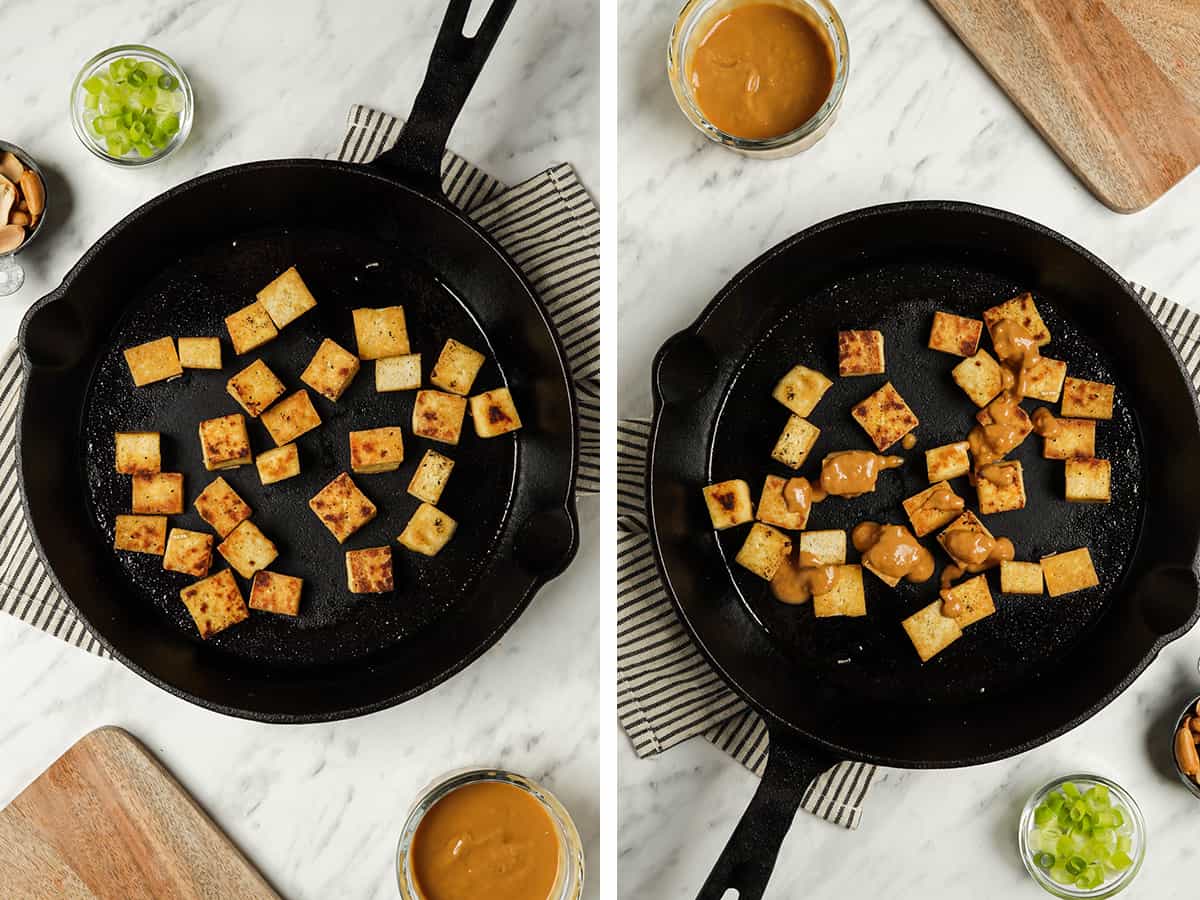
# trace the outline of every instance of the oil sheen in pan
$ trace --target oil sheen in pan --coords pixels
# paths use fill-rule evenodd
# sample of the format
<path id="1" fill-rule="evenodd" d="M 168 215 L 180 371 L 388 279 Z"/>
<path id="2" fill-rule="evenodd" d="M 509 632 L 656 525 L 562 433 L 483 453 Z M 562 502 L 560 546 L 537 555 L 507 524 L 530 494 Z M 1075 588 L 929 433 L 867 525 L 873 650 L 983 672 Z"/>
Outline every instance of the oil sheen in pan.
<path id="1" fill-rule="evenodd" d="M 113 471 L 113 432 L 123 430 L 157 430 L 163 434 L 163 470 L 185 473 L 185 512 L 169 518 L 169 526 L 212 533 L 191 506 L 196 496 L 216 475 L 222 475 L 254 510 L 253 519 L 281 552 L 270 569 L 305 579 L 300 614 L 296 619 L 253 611 L 250 619 L 208 640 L 209 646 L 255 663 L 306 665 L 344 662 L 404 641 L 474 590 L 507 518 L 519 460 L 517 434 L 482 441 L 466 420 L 460 445 L 453 447 L 412 437 L 411 418 L 415 392 L 375 393 L 373 362 L 366 362 L 336 405 L 309 390 L 324 424 L 298 439 L 302 471 L 300 476 L 264 488 L 253 464 L 218 474 L 203 470 L 196 428 L 202 419 L 243 411 L 226 392 L 227 378 L 261 357 L 292 392 L 306 386 L 298 378 L 323 337 L 355 351 L 351 308 L 403 304 L 413 352 L 421 352 L 425 378 L 445 340 L 452 336 L 488 355 L 475 383 L 480 390 L 506 383 L 491 345 L 470 311 L 425 265 L 398 252 L 394 245 L 316 228 L 300 232 L 248 234 L 210 246 L 166 269 L 139 291 L 99 359 L 88 388 L 80 437 L 87 450 L 84 477 L 96 526 L 111 547 L 116 515 L 130 509 L 130 479 Z M 308 508 L 307 501 L 340 471 L 349 471 L 348 431 L 397 424 L 404 430 L 405 460 L 398 472 L 351 476 L 378 508 L 378 517 L 340 546 Z M 233 356 L 223 317 L 253 301 L 256 291 L 294 263 L 319 302 L 317 307 L 282 330 L 276 339 L 248 354 Z M 428 447 L 447 454 L 457 465 L 438 506 L 458 521 L 457 534 L 436 558 L 425 558 L 401 548 L 395 540 L 419 502 L 405 492 L 415 467 Z M 221 371 L 185 370 L 182 378 L 134 389 L 122 353 L 124 348 L 163 336 L 221 336 L 224 363 Z M 178 595 L 191 577 L 162 570 L 160 556 L 114 552 L 114 563 L 127 586 L 129 615 L 157 616 L 198 642 L 199 636 Z M 384 545 L 392 547 L 396 590 L 386 595 L 351 595 L 346 588 L 344 551 Z M 246 418 L 254 454 L 275 446 L 260 421 Z M 227 565 L 214 549 L 213 573 Z M 250 584 L 238 578 L 247 601 Z"/>
<path id="2" fill-rule="evenodd" d="M 1057 598 L 1002 595 L 995 570 L 987 576 L 998 612 L 966 629 L 961 639 L 923 667 L 899 622 L 937 597 L 937 576 L 920 586 L 903 582 L 893 590 L 866 572 L 867 617 L 814 619 L 811 603 L 798 607 L 775 602 L 764 582 L 732 562 L 744 536 L 744 528 L 720 533 L 718 539 L 741 597 L 775 642 L 811 677 L 867 700 L 904 704 L 966 701 L 982 692 L 1009 690 L 1087 634 L 1113 589 L 1120 585 L 1137 543 L 1142 521 L 1142 444 L 1135 415 L 1127 403 L 1120 376 L 1078 324 L 1062 318 L 1051 297 L 1035 296 L 1052 337 L 1044 355 L 1067 362 L 1069 375 L 1117 384 L 1113 421 L 1097 423 L 1096 454 L 1112 462 L 1112 503 L 1091 505 L 1065 502 L 1063 462 L 1042 459 L 1042 439 L 1032 434 L 1010 458 L 1023 462 L 1027 508 L 982 518 L 993 534 L 1012 538 L 1018 560 L 1037 560 L 1048 553 L 1089 546 L 1102 587 Z M 867 436 L 849 414 L 851 407 L 890 379 L 920 419 L 915 450 L 890 449 L 906 458 L 903 468 L 881 474 L 877 492 L 854 500 L 831 498 L 813 509 L 809 529 L 847 529 L 866 519 L 907 523 L 900 502 L 928 486 L 924 450 L 966 438 L 976 409 L 949 376 L 959 358 L 927 349 L 928 333 L 935 309 L 980 319 L 984 309 L 1027 289 L 1007 277 L 951 265 L 897 264 L 852 275 L 797 303 L 757 344 L 736 372 L 725 396 L 712 445 L 712 479 L 745 477 L 756 497 L 766 473 L 789 474 L 788 469 L 770 459 L 770 451 L 789 414 L 769 395 L 777 379 L 793 365 L 801 362 L 829 374 L 835 381 L 810 418 L 823 432 L 801 474 L 814 476 L 825 453 L 842 449 L 871 449 Z M 879 376 L 837 378 L 836 331 L 840 328 L 878 329 L 885 334 L 887 374 Z M 975 492 L 963 477 L 951 483 L 970 509 L 978 510 Z M 948 560 L 932 534 L 923 539 L 941 566 Z M 1057 415 L 1058 405 L 1025 400 L 1026 409 L 1049 405 Z M 986 329 L 980 346 L 991 348 Z M 847 562 L 858 561 L 851 547 Z"/>

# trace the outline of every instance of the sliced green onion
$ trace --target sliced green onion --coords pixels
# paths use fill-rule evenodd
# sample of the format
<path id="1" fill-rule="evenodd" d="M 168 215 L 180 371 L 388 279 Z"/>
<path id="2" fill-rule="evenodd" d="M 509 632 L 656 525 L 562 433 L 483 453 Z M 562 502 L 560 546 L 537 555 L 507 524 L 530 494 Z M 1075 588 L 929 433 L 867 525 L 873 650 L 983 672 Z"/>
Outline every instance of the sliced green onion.
<path id="1" fill-rule="evenodd" d="M 1073 875 L 1079 876 L 1086 868 L 1087 862 L 1080 856 L 1076 855 L 1069 858 L 1065 864 L 1068 871 Z"/>
<path id="2" fill-rule="evenodd" d="M 1035 864 L 1046 871 L 1054 867 L 1056 859 L 1054 855 L 1047 852 L 1042 852 L 1034 855 Z"/>
<path id="3" fill-rule="evenodd" d="M 136 87 L 140 87 L 146 84 L 148 80 L 147 74 L 139 69 L 136 69 L 130 72 L 127 79 L 128 83 Z"/>
<path id="4" fill-rule="evenodd" d="M 159 64 L 152 60 L 144 59 L 138 62 L 138 69 L 152 80 L 160 78 L 164 74 L 164 70 Z"/>
<path id="5" fill-rule="evenodd" d="M 1133 862 L 1132 858 L 1124 851 L 1118 850 L 1111 855 L 1108 862 L 1108 864 L 1118 871 L 1122 871 L 1129 868 Z"/>
<path id="6" fill-rule="evenodd" d="M 142 141 L 134 142 L 134 147 L 140 156 L 144 158 L 152 157 L 155 153 L 155 149 L 148 142 Z"/>
<path id="7" fill-rule="evenodd" d="M 157 80 L 157 87 L 162 90 L 172 92 L 179 86 L 177 81 L 170 73 L 164 73 L 159 76 Z"/>
<path id="8" fill-rule="evenodd" d="M 1073 782 L 1065 781 L 1061 786 L 1062 792 L 1069 798 L 1076 800 L 1080 798 L 1081 794 L 1080 790 Z"/>
<path id="9" fill-rule="evenodd" d="M 1060 864 L 1052 868 L 1049 873 L 1051 878 L 1056 882 L 1060 884 L 1068 884 L 1073 882 L 1074 878 L 1064 866 Z"/>
<path id="10" fill-rule="evenodd" d="M 99 101 L 100 99 L 98 95 L 89 93 L 84 95 L 83 104 L 85 109 L 94 111 L 99 109 Z"/>
<path id="11" fill-rule="evenodd" d="M 1034 822 L 1039 827 L 1043 827 L 1047 825 L 1052 821 L 1056 820 L 1056 816 L 1053 810 L 1044 804 L 1039 806 L 1035 809 L 1034 816 Z"/>
<path id="12" fill-rule="evenodd" d="M 100 94 L 106 83 L 106 79 L 99 75 L 94 75 L 84 80 L 82 87 L 89 95 L 96 96 Z"/>
<path id="13" fill-rule="evenodd" d="M 1127 853 L 1131 850 L 1132 841 L 1130 836 L 1125 834 L 1118 834 L 1116 844 L 1117 851 Z"/>
<path id="14" fill-rule="evenodd" d="M 105 141 L 106 148 L 110 155 L 117 157 L 123 156 L 129 152 L 131 145 L 127 136 L 117 131 L 106 136 Z"/>

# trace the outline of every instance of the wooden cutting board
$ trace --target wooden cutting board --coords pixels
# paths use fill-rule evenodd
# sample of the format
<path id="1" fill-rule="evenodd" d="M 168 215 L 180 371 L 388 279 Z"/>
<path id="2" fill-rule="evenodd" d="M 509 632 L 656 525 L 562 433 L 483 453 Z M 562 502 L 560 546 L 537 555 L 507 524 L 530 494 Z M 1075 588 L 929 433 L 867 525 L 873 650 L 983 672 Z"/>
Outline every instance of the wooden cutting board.
<path id="1" fill-rule="evenodd" d="M 1055 150 L 1098 198 L 1117 212 L 1135 212 L 1151 204 L 1200 163 L 1200 0 L 929 0 Z"/>
<path id="2" fill-rule="evenodd" d="M 133 737 L 117 727 L 104 727 L 84 736 L 0 813 L 0 897 L 4 900 L 217 900 L 281 900 L 276 893 L 157 760 Z"/>

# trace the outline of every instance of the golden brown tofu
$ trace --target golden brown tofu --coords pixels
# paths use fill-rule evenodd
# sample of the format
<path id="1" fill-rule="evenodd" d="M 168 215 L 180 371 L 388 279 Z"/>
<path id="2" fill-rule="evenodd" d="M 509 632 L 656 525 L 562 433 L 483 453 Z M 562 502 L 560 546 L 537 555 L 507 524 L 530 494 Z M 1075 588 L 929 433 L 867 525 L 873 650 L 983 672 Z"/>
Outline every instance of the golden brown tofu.
<path id="1" fill-rule="evenodd" d="M 965 359 L 954 367 L 951 374 L 954 381 L 967 395 L 975 405 L 981 408 L 985 406 L 1000 393 L 1003 385 L 1001 366 L 986 350 L 980 349 L 976 354 Z"/>
<path id="2" fill-rule="evenodd" d="M 1040 564 L 1031 562 L 1002 561 L 1000 565 L 1000 580 L 1002 593 L 1009 594 L 1043 595 L 1043 576 Z"/>
<path id="3" fill-rule="evenodd" d="M 467 395 L 478 373 L 485 361 L 485 355 L 466 345 L 448 338 L 430 374 L 430 380 L 433 385 L 454 394 Z"/>
<path id="4" fill-rule="evenodd" d="M 1082 547 L 1072 551 L 1050 555 L 1041 559 L 1041 566 L 1049 596 L 1055 597 L 1097 586 L 1099 582 L 1087 547 Z"/>
<path id="5" fill-rule="evenodd" d="M 801 365 L 796 365 L 778 382 L 772 394 L 775 399 L 789 409 L 793 414 L 802 418 L 809 416 L 832 384 L 831 380 L 820 372 Z"/>
<path id="6" fill-rule="evenodd" d="M 1113 406 L 1115 390 L 1114 385 L 1067 377 L 1063 388 L 1061 412 L 1063 416 L 1089 419 L 1110 420 L 1113 416 Z"/>
<path id="7" fill-rule="evenodd" d="M 277 337 L 278 332 L 265 307 L 257 301 L 224 318 L 236 356 L 247 353 L 263 345 Z"/>
<path id="8" fill-rule="evenodd" d="M 339 543 L 343 543 L 349 537 L 374 518 L 378 509 L 357 487 L 348 474 L 342 472 L 309 501 L 309 506 Z"/>
<path id="9" fill-rule="evenodd" d="M 360 474 L 369 474 L 393 471 L 399 467 L 404 458 L 404 449 L 401 428 L 394 426 L 358 431 L 350 431 L 349 436 L 351 467 L 353 472 Z"/>
<path id="10" fill-rule="evenodd" d="M 115 436 L 115 469 L 120 474 L 154 474 L 161 471 L 161 449 L 160 434 L 156 432 L 117 432 Z"/>
<path id="11" fill-rule="evenodd" d="M 220 340 L 216 337 L 179 337 L 178 342 L 178 354 L 182 368 L 210 370 L 218 370 L 222 368 L 222 357 Z"/>
<path id="12" fill-rule="evenodd" d="M 271 613 L 293 616 L 298 615 L 303 583 L 303 579 L 260 569 L 254 574 L 249 603 L 250 608 Z"/>
<path id="13" fill-rule="evenodd" d="M 785 498 L 784 489 L 787 483 L 787 479 L 774 475 L 766 475 L 755 517 L 768 525 L 787 530 L 801 530 L 806 526 L 810 510 L 810 506 L 798 511 L 789 507 Z"/>
<path id="14" fill-rule="evenodd" d="M 873 330 L 838 331 L 838 347 L 839 375 L 843 377 L 881 374 L 885 372 L 884 336 L 881 332 Z"/>
<path id="15" fill-rule="evenodd" d="M 249 614 L 237 583 L 229 569 L 225 570 L 182 589 L 179 595 L 192 617 L 202 638 L 206 639 L 248 618 Z"/>
<path id="16" fill-rule="evenodd" d="M 1026 494 L 1023 479 L 1023 467 L 1020 461 L 1002 461 L 983 466 L 977 475 L 976 484 L 980 513 L 988 515 L 1009 511 L 1024 509 L 1026 504 Z"/>
<path id="17" fill-rule="evenodd" d="M 994 536 L 990 531 L 971 510 L 964 510 L 962 514 L 937 536 L 937 541 L 952 559 L 954 558 L 947 548 L 947 536 L 951 531 L 964 530 L 984 535 L 993 540 Z"/>
<path id="18" fill-rule="evenodd" d="M 428 503 L 422 503 L 414 513 L 397 539 L 399 543 L 408 549 L 426 556 L 436 556 L 452 538 L 457 528 L 457 522 L 452 518 Z"/>
<path id="19" fill-rule="evenodd" d="M 223 538 L 231 532 L 242 522 L 252 516 L 252 510 L 222 477 L 218 477 L 207 486 L 194 501 L 194 505 L 200 517 Z"/>
<path id="20" fill-rule="evenodd" d="M 969 445 L 967 441 L 961 441 L 933 448 L 925 452 L 928 480 L 932 483 L 943 481 L 968 474 L 971 467 L 969 452 Z"/>
<path id="21" fill-rule="evenodd" d="M 951 599 L 961 608 L 961 612 L 953 617 L 961 629 L 995 613 L 996 609 L 985 575 L 980 574 L 943 591 L 941 596 Z"/>
<path id="22" fill-rule="evenodd" d="M 831 617 L 836 616 L 859 617 L 867 615 L 862 570 L 861 565 L 842 565 L 837 567 L 837 575 L 833 586 L 829 592 L 814 594 L 812 598 L 814 615 L 818 617 Z"/>
<path id="23" fill-rule="evenodd" d="M 948 481 L 941 481 L 910 497 L 902 502 L 903 508 L 910 521 L 914 535 L 919 538 L 931 533 L 957 518 L 963 509 L 963 500 L 954 492 Z"/>
<path id="24" fill-rule="evenodd" d="M 217 550 L 240 576 L 249 580 L 258 571 L 270 565 L 279 555 L 276 547 L 251 520 L 244 520 L 218 545 Z"/>
<path id="25" fill-rule="evenodd" d="M 143 515 L 119 515 L 116 517 L 114 546 L 116 550 L 144 553 L 154 555 L 162 555 L 165 549 L 167 530 L 167 516 Z"/>
<path id="26" fill-rule="evenodd" d="M 498 388 L 469 398 L 472 417 L 477 435 L 483 438 L 495 437 L 521 428 L 522 424 L 508 388 Z"/>
<path id="27" fill-rule="evenodd" d="M 704 498 L 714 530 L 723 530 L 753 520 L 754 515 L 749 486 L 744 480 L 733 479 L 703 487 Z"/>
<path id="28" fill-rule="evenodd" d="M 228 469 L 252 463 L 252 455 L 244 416 L 240 414 L 232 414 L 223 417 L 202 421 L 198 429 L 203 461 L 206 469 L 212 471 Z"/>
<path id="29" fill-rule="evenodd" d="M 382 358 L 376 361 L 375 377 L 376 391 L 380 393 L 420 389 L 422 383 L 421 368 L 421 353 Z"/>
<path id="30" fill-rule="evenodd" d="M 839 565 L 846 564 L 847 540 L 846 532 L 842 530 L 815 530 L 803 532 L 799 538 L 799 552 L 811 557 L 814 566 Z"/>
<path id="31" fill-rule="evenodd" d="M 982 321 L 940 311 L 935 312 L 928 344 L 930 349 L 962 357 L 970 357 L 976 353 L 983 326 Z"/>
<path id="32" fill-rule="evenodd" d="M 1060 396 L 1066 375 L 1067 363 L 1046 357 L 1042 357 L 1038 364 L 1026 371 L 1024 396 L 1048 402 L 1057 402 Z"/>
<path id="33" fill-rule="evenodd" d="M 402 305 L 377 309 L 360 308 L 352 311 L 359 359 L 368 360 L 407 355 L 411 352 L 408 338 L 404 311 Z"/>
<path id="34" fill-rule="evenodd" d="M 457 446 L 460 437 L 467 404 L 466 398 L 434 390 L 422 390 L 417 392 L 413 413 L 413 434 L 417 436 Z"/>
<path id="35" fill-rule="evenodd" d="M 942 601 L 938 599 L 902 621 L 902 625 L 923 663 L 931 659 L 963 635 L 957 620 L 941 615 Z"/>
<path id="36" fill-rule="evenodd" d="M 394 588 L 393 569 L 391 547 L 381 546 L 346 552 L 346 564 L 348 588 L 352 594 L 373 594 L 391 592 Z"/>
<path id="37" fill-rule="evenodd" d="M 360 368 L 360 360 L 330 339 L 324 339 L 301 376 L 301 380 L 327 399 L 336 402 L 350 385 Z"/>
<path id="38" fill-rule="evenodd" d="M 984 311 L 983 318 L 991 335 L 998 321 L 1008 319 L 1020 324 L 1034 339 L 1039 347 L 1050 343 L 1051 337 L 1030 294 L 1026 292 Z"/>
<path id="39" fill-rule="evenodd" d="M 304 282 L 294 265 L 286 270 L 257 293 L 256 297 L 258 301 L 266 310 L 276 328 L 281 329 L 317 305 L 316 301 Z"/>
<path id="40" fill-rule="evenodd" d="M 190 575 L 197 578 L 204 578 L 208 573 L 212 563 L 213 535 L 174 527 L 169 535 L 163 560 L 163 569 Z"/>
<path id="41" fill-rule="evenodd" d="M 435 506 L 440 499 L 454 466 L 453 460 L 433 450 L 426 450 L 407 488 L 408 493 Z"/>
<path id="42" fill-rule="evenodd" d="M 160 381 L 172 379 L 181 375 L 183 370 L 172 337 L 164 337 L 124 350 L 124 356 L 135 385 L 139 387 Z"/>
<path id="43" fill-rule="evenodd" d="M 131 508 L 133 513 L 168 515 L 182 513 L 184 496 L 183 485 L 183 475 L 179 473 L 159 473 L 132 476 L 132 499 Z"/>
<path id="44" fill-rule="evenodd" d="M 756 521 L 752 526 L 741 548 L 735 558 L 736 562 L 759 577 L 769 581 L 774 577 L 784 559 L 791 550 L 792 540 L 782 532 Z"/>
<path id="45" fill-rule="evenodd" d="M 321 425 L 321 420 L 306 390 L 300 389 L 261 414 L 261 421 L 278 447 L 293 442 L 299 437 Z"/>
<path id="46" fill-rule="evenodd" d="M 1111 478 L 1110 461 L 1093 458 L 1076 458 L 1065 460 L 1065 495 L 1067 500 L 1073 502 L 1111 502 Z"/>
<path id="47" fill-rule="evenodd" d="M 918 426 L 919 420 L 892 384 L 888 382 L 853 408 L 852 415 L 868 435 L 880 453 L 886 450 Z"/>
<path id="48" fill-rule="evenodd" d="M 795 470 L 802 467 L 819 438 L 820 430 L 807 420 L 795 415 L 790 415 L 786 424 L 771 453 L 771 457 Z"/>
<path id="49" fill-rule="evenodd" d="M 229 379 L 227 383 L 227 391 L 242 407 L 248 415 L 256 418 L 285 393 L 284 384 L 260 358 Z"/>
<path id="50" fill-rule="evenodd" d="M 1057 418 L 1055 433 L 1044 437 L 1043 448 L 1043 457 L 1049 459 L 1058 459 L 1063 460 L 1079 457 L 1090 458 L 1095 456 L 1095 420 Z"/>
<path id="51" fill-rule="evenodd" d="M 256 467 L 263 485 L 270 485 L 299 475 L 301 470 L 298 449 L 295 443 L 290 443 L 264 452 L 258 455 L 255 460 Z"/>

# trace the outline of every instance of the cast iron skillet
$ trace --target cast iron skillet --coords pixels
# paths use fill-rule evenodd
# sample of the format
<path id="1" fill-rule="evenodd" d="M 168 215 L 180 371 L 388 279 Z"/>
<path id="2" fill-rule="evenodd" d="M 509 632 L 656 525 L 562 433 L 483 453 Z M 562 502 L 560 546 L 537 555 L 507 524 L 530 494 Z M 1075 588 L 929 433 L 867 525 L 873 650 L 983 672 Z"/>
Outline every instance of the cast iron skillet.
<path id="1" fill-rule="evenodd" d="M 501 248 L 443 197 L 439 172 L 446 139 L 516 0 L 496 0 L 474 39 L 461 34 L 470 0 L 451 0 L 423 85 L 397 144 L 370 166 L 306 159 L 255 162 L 200 176 L 145 204 L 100 239 L 53 293 L 36 303 L 23 322 L 19 340 L 27 372 L 20 417 L 21 492 L 39 547 L 61 589 L 105 646 L 134 671 L 183 698 L 223 713 L 276 722 L 328 720 L 367 713 L 414 697 L 460 670 L 498 640 L 541 586 L 564 569 L 578 548 L 573 475 L 577 453 L 576 409 L 563 350 L 530 287 Z M 369 362 L 336 405 L 310 391 L 325 425 L 299 439 L 302 475 L 264 489 L 252 465 L 223 474 L 254 510 L 254 520 L 280 547 L 273 569 L 306 579 L 299 618 L 253 613 L 251 619 L 202 643 L 177 595 L 193 579 L 162 570 L 159 557 L 112 552 L 114 515 L 129 510 L 129 479 L 113 472 L 112 431 L 148 429 L 164 434 L 164 470 L 185 473 L 186 512 L 170 524 L 208 532 L 190 503 L 214 476 L 202 469 L 195 427 L 201 419 L 241 411 L 224 390 L 228 377 L 261 356 L 291 391 L 323 336 L 354 349 L 351 308 L 403 303 L 413 345 L 427 374 L 445 339 L 454 336 L 488 355 L 474 390 L 509 385 L 525 427 L 500 439 L 481 440 L 467 421 L 457 448 L 411 437 L 412 393 L 376 394 Z M 406 436 L 406 459 L 399 472 L 353 477 L 379 508 L 378 518 L 340 547 L 307 507 L 307 501 L 339 471 L 349 471 L 347 431 L 400 423 Z M 319 304 L 260 350 L 234 358 L 222 318 L 252 301 L 256 291 L 292 263 L 298 266 Z M 457 535 L 436 559 L 421 558 L 393 543 L 418 502 L 404 491 L 417 463 L 429 446 L 450 455 L 457 464 L 439 506 L 460 522 Z M 186 371 L 182 379 L 133 389 L 121 349 L 164 335 L 221 335 L 226 362 L 222 372 Z M 395 594 L 353 597 L 346 590 L 343 550 L 382 545 L 394 547 Z M 273 445 L 261 424 L 248 420 L 255 453 Z"/>
<path id="2" fill-rule="evenodd" d="M 1199 484 L 1190 472 L 1200 450 L 1196 398 L 1174 347 L 1126 284 L 1097 258 L 1053 231 L 1009 213 L 961 203 L 925 202 L 872 207 L 829 220 L 782 242 L 734 277 L 690 327 L 667 341 L 653 364 L 655 411 L 647 474 L 648 511 L 660 572 L 683 620 L 714 667 L 767 720 L 771 744 L 766 776 L 698 897 L 715 900 L 734 887 L 742 900 L 760 898 L 805 787 L 816 774 L 843 758 L 897 767 L 952 767 L 988 762 L 1037 747 L 1095 714 L 1132 682 L 1166 643 L 1180 636 L 1198 619 Z M 865 519 L 905 522 L 899 501 L 928 486 L 922 449 L 964 438 L 974 410 L 949 377 L 957 358 L 924 349 L 934 309 L 978 317 L 983 309 L 1031 289 L 1054 337 L 1045 354 L 1068 362 L 1071 375 L 1116 383 L 1115 419 L 1099 424 L 1097 455 L 1113 461 L 1113 502 L 1104 506 L 1063 502 L 1063 464 L 1041 459 L 1041 441 L 1033 436 L 1013 455 L 1025 465 L 1027 509 L 984 518 L 993 532 L 1014 539 L 1019 560 L 1088 545 L 1102 582 L 1098 588 L 1052 600 L 1000 595 L 995 572 L 988 576 L 999 609 L 923 667 L 898 622 L 936 598 L 936 581 L 891 590 L 867 573 L 868 616 L 814 621 L 811 605 L 790 607 L 771 600 L 766 584 L 732 562 L 746 529 L 712 532 L 699 489 L 724 478 L 745 477 L 756 495 L 768 471 L 788 475 L 768 455 L 789 413 L 769 396 L 775 381 L 797 361 L 835 374 L 837 330 L 876 327 L 886 335 L 887 376 L 838 379 L 810 418 L 824 431 L 805 472 L 814 476 L 825 452 L 871 447 L 847 410 L 890 379 L 919 416 L 919 446 L 902 469 L 882 475 L 878 492 L 850 502 L 832 498 L 814 509 L 809 528 L 848 528 Z M 976 497 L 963 478 L 954 484 L 972 509 Z"/>

